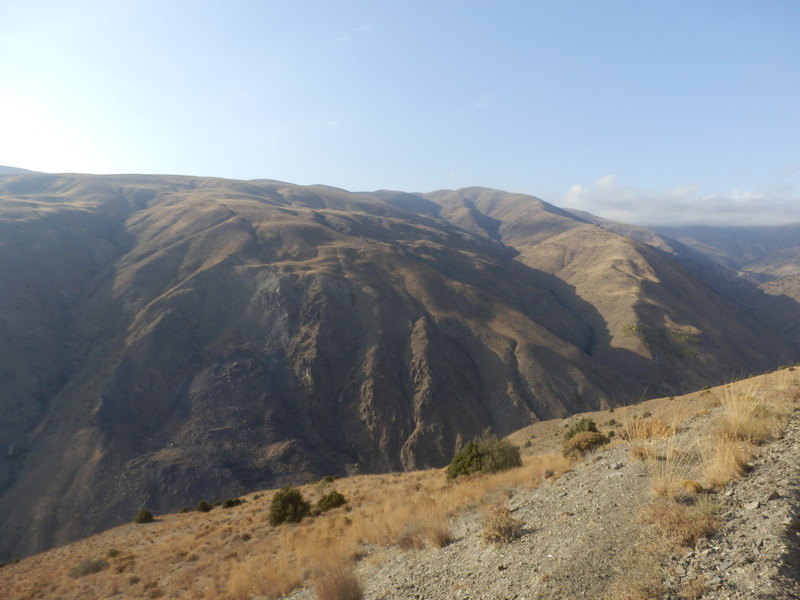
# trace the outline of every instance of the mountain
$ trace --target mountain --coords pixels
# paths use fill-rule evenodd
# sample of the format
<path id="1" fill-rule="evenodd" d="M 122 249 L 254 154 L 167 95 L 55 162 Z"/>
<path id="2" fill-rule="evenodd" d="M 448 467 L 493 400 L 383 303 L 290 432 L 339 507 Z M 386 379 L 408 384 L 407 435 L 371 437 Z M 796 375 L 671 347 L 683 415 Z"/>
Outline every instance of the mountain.
<path id="1" fill-rule="evenodd" d="M 34 172 L 24 169 L 13 167 L 0 165 L 0 175 L 18 174 L 27 173 L 32 173 Z"/>
<path id="2" fill-rule="evenodd" d="M 162 513 L 209 498 L 316 479 L 324 475 L 444 466 L 462 443 L 489 426 L 502 435 L 541 420 L 657 396 L 672 395 L 798 360 L 798 350 L 790 331 L 766 324 L 722 289 L 709 284 L 705 272 L 660 249 L 529 196 L 479 188 L 418 194 L 396 192 L 352 193 L 330 187 L 186 177 L 13 174 L 0 176 L 0 449 L 0 559 L 26 555 L 126 521 L 143 505 Z M 795 301 L 780 308 L 798 318 Z"/>

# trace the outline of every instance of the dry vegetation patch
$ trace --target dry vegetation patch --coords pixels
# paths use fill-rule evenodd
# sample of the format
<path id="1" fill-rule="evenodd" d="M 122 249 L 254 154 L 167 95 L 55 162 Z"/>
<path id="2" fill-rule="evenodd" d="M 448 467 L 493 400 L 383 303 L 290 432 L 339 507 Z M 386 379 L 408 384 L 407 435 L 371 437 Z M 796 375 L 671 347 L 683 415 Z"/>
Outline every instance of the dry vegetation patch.
<path id="1" fill-rule="evenodd" d="M 129 598 L 186 598 L 194 600 L 243 600 L 282 597 L 300 585 L 314 583 L 321 598 L 357 598 L 328 578 L 335 573 L 351 573 L 356 562 L 377 548 L 409 542 L 412 547 L 442 547 L 451 542 L 450 516 L 464 511 L 488 506 L 484 539 L 494 542 L 512 539 L 522 527 L 504 501 L 504 490 L 537 485 L 570 469 L 571 461 L 559 453 L 523 457 L 521 467 L 493 474 L 478 473 L 448 481 L 442 469 L 400 474 L 365 475 L 299 487 L 308 504 L 320 508 L 320 500 L 335 489 L 348 503 L 274 528 L 268 524 L 269 509 L 277 491 L 245 496 L 246 502 L 225 509 L 160 516 L 146 527 L 132 523 L 0 569 L 0 587 L 3 598 L 79 599 L 100 597 Z M 665 408 L 652 408 L 657 417 L 632 419 L 623 427 L 631 456 L 646 459 L 654 498 L 639 500 L 647 545 L 632 547 L 630 557 L 620 557 L 620 574 L 608 593 L 615 598 L 649 598 L 660 588 L 663 557 L 713 531 L 716 523 L 712 492 L 734 477 L 743 475 L 759 443 L 780 435 L 781 419 L 800 401 L 800 388 L 793 373 L 779 385 L 742 382 L 695 397 L 691 419 L 681 422 Z M 108 566 L 76 577 L 69 574 L 88 560 L 105 561 Z M 564 435 L 562 420 L 548 426 L 552 447 L 557 448 Z M 767 424 L 741 426 L 737 411 Z M 617 409 L 615 417 L 622 420 L 636 412 Z M 709 407 L 719 398 L 719 406 L 709 413 Z M 685 590 L 688 598 L 698 590 Z"/>
<path id="2" fill-rule="evenodd" d="M 338 568 L 319 577 L 315 581 L 315 588 L 318 600 L 361 600 L 363 596 L 361 585 L 355 573 L 352 568 Z"/>
<path id="3" fill-rule="evenodd" d="M 699 497 L 693 502 L 679 502 L 669 499 L 661 499 L 655 500 L 645 506 L 642 512 L 642 519 L 647 524 L 670 546 L 686 547 L 693 547 L 700 538 L 711 535 L 717 530 L 719 523 L 716 513 L 719 507 L 713 500 L 707 497 Z"/>
<path id="4" fill-rule="evenodd" d="M 418 545 L 440 548 L 451 542 L 450 516 L 492 502 L 506 489 L 535 485 L 570 468 L 570 462 L 558 453 L 524 458 L 521 467 L 493 474 L 477 474 L 448 481 L 442 469 L 399 474 L 365 475 L 335 481 L 336 491 L 347 499 L 347 503 L 293 523 L 269 526 L 269 510 L 278 491 L 249 495 L 242 504 L 228 508 L 160 516 L 146 527 L 130 524 L 0 569 L 0 585 L 6 598 L 58 598 L 64 600 L 109 596 L 122 599 L 159 597 L 204 600 L 267 598 L 280 598 L 302 584 L 323 580 L 327 574 L 349 569 L 372 548 L 397 544 L 410 535 Z M 322 497 L 331 493 L 330 480 L 297 488 L 309 504 L 317 505 Z M 84 560 L 99 558 L 108 562 L 108 568 L 80 577 L 70 577 L 69 572 Z M 331 582 L 326 589 L 337 587 Z"/>

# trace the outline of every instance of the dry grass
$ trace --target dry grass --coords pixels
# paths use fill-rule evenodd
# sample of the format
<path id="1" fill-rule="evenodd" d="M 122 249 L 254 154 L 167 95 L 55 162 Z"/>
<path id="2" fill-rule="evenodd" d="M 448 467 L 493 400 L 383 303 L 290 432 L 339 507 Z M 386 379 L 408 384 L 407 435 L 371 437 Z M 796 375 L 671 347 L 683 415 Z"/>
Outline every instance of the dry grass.
<path id="1" fill-rule="evenodd" d="M 687 582 L 682 588 L 679 593 L 680 597 L 686 600 L 698 600 L 703 597 L 707 590 L 705 579 L 701 576 L 696 576 L 696 577 Z"/>
<path id="2" fill-rule="evenodd" d="M 723 413 L 718 422 L 714 433 L 719 438 L 727 438 L 741 441 L 754 445 L 759 445 L 780 435 L 782 421 L 776 409 L 767 405 L 764 398 L 765 392 L 754 385 L 745 387 L 739 386 L 725 386 L 721 401 Z"/>
<path id="3" fill-rule="evenodd" d="M 622 439 L 629 440 L 646 440 L 654 438 L 667 438 L 673 436 L 677 431 L 677 427 L 669 424 L 659 419 L 638 419 L 627 422 L 621 429 L 619 434 Z"/>
<path id="4" fill-rule="evenodd" d="M 701 475 L 707 487 L 717 488 L 746 473 L 749 461 L 757 451 L 757 446 L 780 435 L 788 413 L 800 404 L 800 380 L 792 371 L 766 381 L 762 378 L 731 384 L 720 390 L 702 392 L 699 396 L 707 406 L 694 414 L 701 417 L 713 414 L 712 408 L 720 407 L 721 415 L 706 428 L 700 430 L 684 442 L 691 450 L 679 449 L 676 439 L 677 426 L 666 426 L 665 422 L 634 420 L 620 432 L 620 437 L 629 440 L 631 457 L 647 461 L 652 482 L 651 489 L 656 498 L 641 510 L 641 519 L 649 527 L 638 547 L 620 561 L 620 572 L 612 584 L 607 597 L 611 600 L 649 600 L 662 597 L 664 593 L 660 564 L 677 548 L 694 546 L 699 539 L 714 533 L 718 529 L 717 506 L 710 496 L 704 495 L 704 486 L 692 476 Z M 705 581 L 699 576 L 686 584 L 680 592 L 681 597 L 692 600 L 702 597 L 706 590 Z M 657 438 L 669 438 L 660 443 Z M 762 388 L 770 389 L 768 395 Z"/>
<path id="5" fill-rule="evenodd" d="M 524 521 L 515 518 L 511 515 L 511 511 L 505 504 L 499 504 L 488 507 L 483 518 L 483 524 L 482 537 L 486 542 L 497 543 L 508 543 L 514 540 L 519 534 L 524 526 Z"/>
<path id="6" fill-rule="evenodd" d="M 352 568 L 341 567 L 326 573 L 315 579 L 315 589 L 318 600 L 362 600 L 363 594 L 360 582 Z"/>
<path id="7" fill-rule="evenodd" d="M 725 437 L 715 439 L 711 438 L 705 440 L 701 447 L 704 459 L 702 465 L 702 477 L 708 487 L 714 489 L 720 489 L 732 480 L 742 477 L 749 470 L 749 464 L 754 452 L 753 448 L 745 443 Z"/>
<path id="8" fill-rule="evenodd" d="M 642 520 L 649 525 L 664 540 L 669 544 L 680 547 L 693 547 L 700 538 L 710 535 L 716 531 L 719 525 L 716 513 L 718 506 L 711 499 L 704 497 L 699 497 L 694 504 L 685 504 L 666 499 L 655 500 L 644 507 L 642 514 Z"/>
<path id="9" fill-rule="evenodd" d="M 652 548 L 646 547 L 633 547 L 621 561 L 616 575 L 605 598 L 607 600 L 656 600 L 662 598 L 665 591 L 663 583 L 663 577 L 659 563 L 659 558 Z"/>
<path id="10" fill-rule="evenodd" d="M 338 568 L 349 568 L 372 547 L 396 544 L 411 532 L 422 546 L 441 547 L 450 542 L 450 516 L 494 501 L 507 489 L 540 484 L 549 475 L 557 475 L 570 468 L 570 462 L 559 454 L 524 457 L 522 468 L 448 482 L 442 469 L 398 474 L 357 476 L 336 481 L 336 488 L 348 499 L 348 504 L 298 523 L 272 527 L 266 522 L 273 492 L 245 496 L 247 503 L 228 509 L 157 516 L 157 521 L 147 526 L 127 525 L 0 569 L 0 586 L 4 598 L 56 598 L 68 600 L 110 596 L 121 599 L 157 597 L 198 600 L 243 600 L 256 597 L 279 598 L 304 582 L 313 581 Z M 103 571 L 71 579 L 68 572 L 84 560 L 103 557 L 109 564 Z M 305 497 L 314 504 L 329 486 L 313 484 L 299 488 Z"/>
<path id="11" fill-rule="evenodd" d="M 800 398 L 798 379 L 790 374 L 779 376 L 776 384 L 769 386 L 769 393 L 763 388 L 764 384 L 761 378 L 724 386 L 720 395 L 721 414 L 715 423 L 710 435 L 701 446 L 704 458 L 703 477 L 709 487 L 719 489 L 732 480 L 743 476 L 749 468 L 749 462 L 757 452 L 757 446 L 780 436 L 790 411 Z"/>

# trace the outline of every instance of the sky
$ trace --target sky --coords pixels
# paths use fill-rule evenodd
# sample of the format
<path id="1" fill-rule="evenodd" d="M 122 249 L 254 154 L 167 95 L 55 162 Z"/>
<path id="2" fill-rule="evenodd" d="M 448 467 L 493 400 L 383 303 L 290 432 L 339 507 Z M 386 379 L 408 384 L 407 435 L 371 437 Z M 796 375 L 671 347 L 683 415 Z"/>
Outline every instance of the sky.
<path id="1" fill-rule="evenodd" d="M 478 186 L 531 194 L 558 206 L 588 211 L 605 218 L 644 225 L 717 224 L 782 224 L 800 221 L 800 4 L 797 0 L 403 0 L 340 1 L 198 0 L 4 0 L 0 5 L 0 164 L 47 172 L 180 174 L 245 179 L 274 179 L 303 185 L 324 184 L 355 191 L 386 189 L 420 192 Z"/>

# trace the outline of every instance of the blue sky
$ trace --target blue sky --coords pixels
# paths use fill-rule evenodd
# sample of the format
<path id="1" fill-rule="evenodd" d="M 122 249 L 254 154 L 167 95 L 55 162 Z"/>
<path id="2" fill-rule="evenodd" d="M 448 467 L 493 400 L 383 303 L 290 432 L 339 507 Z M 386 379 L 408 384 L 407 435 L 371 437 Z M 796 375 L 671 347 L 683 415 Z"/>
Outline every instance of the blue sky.
<path id="1" fill-rule="evenodd" d="M 139 0 L 5 0 L 0 6 L 0 164 L 50 172 L 191 174 L 248 179 L 275 179 L 301 184 L 322 183 L 355 191 L 386 189 L 420 192 L 477 185 L 532 194 L 560 206 L 579 208 L 608 218 L 643 224 L 800 222 L 800 3 L 795 0 L 685 0 L 369 1 L 316 2 Z"/>

